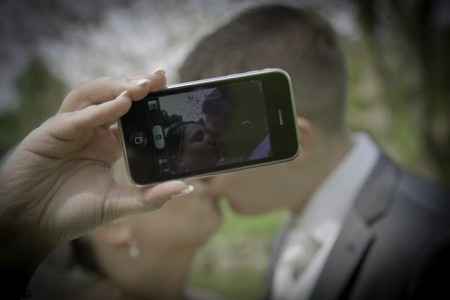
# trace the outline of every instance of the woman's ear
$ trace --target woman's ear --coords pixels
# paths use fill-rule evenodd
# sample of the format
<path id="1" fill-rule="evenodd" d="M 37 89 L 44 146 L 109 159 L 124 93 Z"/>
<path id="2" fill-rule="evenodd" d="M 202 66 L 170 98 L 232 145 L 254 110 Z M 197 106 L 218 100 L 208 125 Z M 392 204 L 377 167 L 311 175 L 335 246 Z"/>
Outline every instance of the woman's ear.
<path id="1" fill-rule="evenodd" d="M 106 224 L 102 225 L 95 230 L 94 235 L 95 239 L 101 242 L 106 243 L 112 246 L 117 247 L 123 247 L 128 246 L 132 238 L 132 233 L 131 226 L 124 220 L 117 220 Z"/>
<path id="2" fill-rule="evenodd" d="M 314 141 L 314 130 L 313 126 L 309 120 L 305 118 L 301 117 L 297 117 L 297 123 L 299 135 L 298 139 L 300 144 L 301 148 L 305 154 L 306 154 L 311 151 L 312 146 Z"/>

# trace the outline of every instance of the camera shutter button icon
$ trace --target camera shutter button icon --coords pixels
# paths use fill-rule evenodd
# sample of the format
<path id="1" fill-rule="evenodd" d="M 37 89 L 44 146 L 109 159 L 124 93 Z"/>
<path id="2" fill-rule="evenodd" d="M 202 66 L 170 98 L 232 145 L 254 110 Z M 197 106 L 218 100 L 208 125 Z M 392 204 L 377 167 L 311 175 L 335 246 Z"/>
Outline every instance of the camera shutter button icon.
<path id="1" fill-rule="evenodd" d="M 165 141 L 164 134 L 162 126 L 158 125 L 154 126 L 153 125 L 152 131 L 154 144 L 157 149 L 161 150 L 165 148 Z"/>
<path id="2" fill-rule="evenodd" d="M 134 133 L 131 137 L 131 143 L 137 146 L 146 146 L 147 144 L 147 138 L 144 132 L 139 131 L 139 132 Z"/>

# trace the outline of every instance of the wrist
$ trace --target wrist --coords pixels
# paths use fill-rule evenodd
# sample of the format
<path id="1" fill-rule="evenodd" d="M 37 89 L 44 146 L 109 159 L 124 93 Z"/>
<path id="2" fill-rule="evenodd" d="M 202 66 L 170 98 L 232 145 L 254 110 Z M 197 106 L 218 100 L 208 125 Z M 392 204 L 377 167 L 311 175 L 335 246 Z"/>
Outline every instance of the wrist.
<path id="1" fill-rule="evenodd" d="M 0 248 L 0 266 L 4 267 L 13 268 L 32 274 L 39 264 L 47 255 L 51 249 L 50 243 L 43 239 L 36 222 L 32 222 L 31 213 L 28 213 L 27 207 L 31 205 L 23 199 L 26 199 L 25 192 L 19 190 L 20 181 L 12 175 L 11 169 L 1 165 L 0 172 L 0 242 L 2 246 Z M 26 193 L 33 194 L 31 190 Z"/>
<path id="2" fill-rule="evenodd" d="M 2 246 L 0 249 L 0 266 L 7 268 L 20 270 L 29 274 L 32 274 L 39 265 L 42 260 L 47 256 L 51 249 L 48 243 L 38 238 L 40 236 L 33 227 L 24 225 L 17 221 L 18 218 L 13 214 L 8 212 L 0 214 L 0 239 Z"/>
<path id="3" fill-rule="evenodd" d="M 35 248 L 28 243 L 21 239 L 11 237 L 10 233 L 7 234 L 7 230 L 3 230 L 4 228 L 0 226 L 2 246 L 0 250 L 0 272 L 2 280 L 3 288 L 2 294 L 9 299 L 21 299 L 28 296 L 27 291 L 28 286 L 35 271 L 38 267 L 41 261 L 45 258 L 44 254 L 34 250 Z"/>
<path id="4" fill-rule="evenodd" d="M 0 265 L 4 267 L 17 269 L 27 273 L 33 273 L 40 263 L 47 255 L 49 251 L 44 250 L 44 248 L 32 242 L 31 236 L 28 240 L 17 235 L 13 237 L 4 234 L 6 230 L 2 226 L 2 232 L 0 240 L 2 241 L 2 246 L 0 252 Z"/>

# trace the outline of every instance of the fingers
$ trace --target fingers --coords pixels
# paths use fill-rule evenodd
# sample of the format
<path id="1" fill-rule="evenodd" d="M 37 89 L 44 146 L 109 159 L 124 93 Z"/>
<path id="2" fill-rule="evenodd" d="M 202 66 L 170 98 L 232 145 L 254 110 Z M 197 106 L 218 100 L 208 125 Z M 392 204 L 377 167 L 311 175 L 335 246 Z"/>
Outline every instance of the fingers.
<path id="1" fill-rule="evenodd" d="M 69 94 L 64 100 L 60 108 L 60 112 L 68 112 L 80 110 L 91 105 L 100 104 L 116 98 L 120 94 L 125 91 L 128 91 L 128 94 L 133 101 L 139 100 L 146 96 L 150 92 L 164 88 L 166 85 L 166 79 L 164 71 L 160 70 L 139 79 L 127 80 L 120 80 L 108 78 L 103 78 L 95 80 L 80 86 L 69 93 Z"/>
<path id="2" fill-rule="evenodd" d="M 182 181 L 170 181 L 148 188 L 138 188 L 131 186 L 127 186 L 116 184 L 111 188 L 105 200 L 103 216 L 103 222 L 107 222 L 111 220 L 131 214 L 159 209 L 164 203 L 172 199 L 191 193 L 194 189 L 192 185 L 188 185 Z"/>
<path id="3" fill-rule="evenodd" d="M 84 131 L 99 126 L 108 127 L 115 122 L 126 113 L 130 109 L 132 101 L 136 101 L 141 99 L 146 96 L 149 92 L 158 90 L 162 88 L 166 85 L 166 80 L 164 71 L 158 71 L 144 78 L 125 81 L 120 81 L 109 79 L 99 79 L 86 84 L 73 91 L 67 96 L 62 105 L 59 112 L 51 122 L 54 126 L 54 135 L 64 140 L 72 140 L 88 133 Z"/>
<path id="4" fill-rule="evenodd" d="M 135 79 L 130 81 L 130 88 L 126 90 L 128 90 L 133 101 L 137 101 L 142 99 L 150 92 L 159 90 L 165 87 L 167 83 L 164 70 L 159 70 L 154 73 L 150 75 L 144 77 L 140 79 Z"/>
<path id="5" fill-rule="evenodd" d="M 191 179 L 186 181 L 195 187 L 195 194 L 200 197 L 205 198 L 209 200 L 216 200 L 216 195 L 211 192 L 208 182 L 206 182 L 202 179 Z"/>
<path id="6" fill-rule="evenodd" d="M 208 189 L 209 195 L 210 195 L 215 198 L 219 198 L 223 196 L 226 196 L 226 189 L 224 189 L 224 186 L 226 186 L 225 182 L 230 179 L 229 178 L 228 174 L 221 176 L 217 176 L 209 179 L 207 185 L 208 183 Z"/>
<path id="7" fill-rule="evenodd" d="M 118 124 L 114 124 L 109 127 L 109 129 L 110 133 L 115 137 L 117 141 L 120 141 L 120 136 L 121 134 L 119 129 L 117 125 Z"/>
<path id="8" fill-rule="evenodd" d="M 81 110 L 77 111 L 57 114 L 53 119 L 52 126 L 53 135 L 64 140 L 72 140 L 89 133 L 93 128 L 104 125 L 110 126 L 109 125 L 115 122 L 129 110 L 131 106 L 131 100 L 127 92 L 124 92 L 114 99 L 114 100 L 96 105 L 92 105 Z"/>
<path id="9" fill-rule="evenodd" d="M 108 125 L 117 121 L 121 117 L 128 112 L 131 106 L 132 101 L 128 91 L 124 91 L 117 97 L 113 100 L 96 105 L 92 105 L 74 113 L 76 125 L 79 127 L 92 128 L 104 125 Z"/>

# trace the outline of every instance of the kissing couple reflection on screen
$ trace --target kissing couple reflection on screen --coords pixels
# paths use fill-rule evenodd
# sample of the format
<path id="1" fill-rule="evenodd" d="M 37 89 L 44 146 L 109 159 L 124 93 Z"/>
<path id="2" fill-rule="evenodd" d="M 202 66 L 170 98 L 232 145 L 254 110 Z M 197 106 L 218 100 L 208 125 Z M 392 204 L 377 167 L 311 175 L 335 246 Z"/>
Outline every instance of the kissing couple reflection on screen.
<path id="1" fill-rule="evenodd" d="M 213 89 L 209 94 L 205 95 L 205 99 L 202 105 L 203 118 L 197 121 L 179 121 L 169 126 L 166 136 L 172 172 L 177 173 L 183 173 L 191 171 L 207 169 L 216 166 L 222 157 L 223 149 L 222 137 L 226 129 L 229 122 L 229 116 L 231 112 L 231 105 L 222 95 L 217 89 Z"/>
<path id="2" fill-rule="evenodd" d="M 268 145 L 268 133 L 263 137 L 254 143 L 247 144 L 241 143 L 239 136 L 243 137 L 247 139 L 255 136 L 258 129 L 254 128 L 254 122 L 241 122 L 241 117 L 236 118 L 236 115 L 243 115 L 232 101 L 225 88 L 212 88 L 205 95 L 201 107 L 202 117 L 196 121 L 178 121 L 170 125 L 167 130 L 167 141 L 169 153 L 171 169 L 172 173 L 183 173 L 192 171 L 203 170 L 218 166 L 263 158 L 268 157 L 270 150 L 270 146 L 262 148 L 267 149 L 262 156 L 261 144 Z M 258 157 L 254 154 L 258 152 Z"/>

